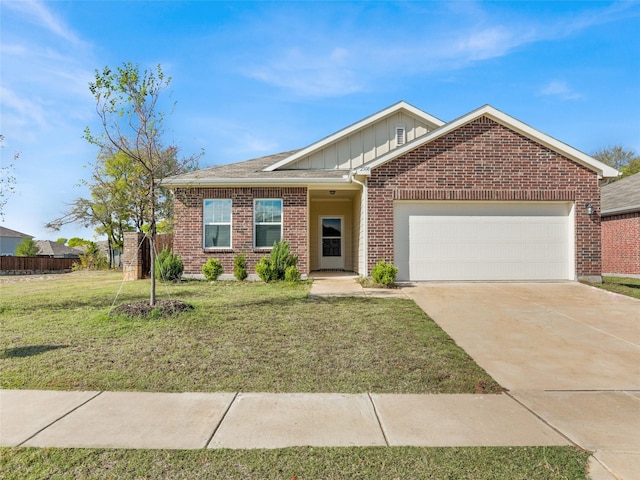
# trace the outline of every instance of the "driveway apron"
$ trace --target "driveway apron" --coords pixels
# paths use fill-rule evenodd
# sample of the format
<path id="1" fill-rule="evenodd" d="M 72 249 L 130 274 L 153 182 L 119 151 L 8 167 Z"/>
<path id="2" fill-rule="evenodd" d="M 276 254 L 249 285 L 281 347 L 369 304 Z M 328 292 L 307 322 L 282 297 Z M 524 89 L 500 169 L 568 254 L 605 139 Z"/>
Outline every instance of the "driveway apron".
<path id="1" fill-rule="evenodd" d="M 595 463 L 591 472 L 603 471 L 614 475 L 606 478 L 640 479 L 640 356 L 640 301 L 577 283 L 480 283 L 416 284 L 402 289 L 482 367 L 509 392 L 511 396 L 577 445 L 594 452 Z"/>

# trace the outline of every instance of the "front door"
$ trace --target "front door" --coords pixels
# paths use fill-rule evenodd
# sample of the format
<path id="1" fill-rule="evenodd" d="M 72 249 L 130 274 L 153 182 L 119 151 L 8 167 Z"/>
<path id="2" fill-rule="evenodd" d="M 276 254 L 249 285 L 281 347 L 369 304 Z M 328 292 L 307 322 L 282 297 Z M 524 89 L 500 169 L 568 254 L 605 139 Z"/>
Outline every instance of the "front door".
<path id="1" fill-rule="evenodd" d="M 344 269 L 344 245 L 343 228 L 344 224 L 343 217 L 335 216 L 321 216 L 320 221 L 320 269 L 326 270 L 329 269 Z"/>

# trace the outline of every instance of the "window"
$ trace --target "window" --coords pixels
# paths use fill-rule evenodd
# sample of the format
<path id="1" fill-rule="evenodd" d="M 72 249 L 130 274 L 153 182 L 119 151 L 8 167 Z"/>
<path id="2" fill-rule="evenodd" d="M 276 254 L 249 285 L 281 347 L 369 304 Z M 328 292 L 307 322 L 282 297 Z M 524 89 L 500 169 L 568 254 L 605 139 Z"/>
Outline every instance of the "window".
<path id="1" fill-rule="evenodd" d="M 231 221 L 232 199 L 206 199 L 204 202 L 203 216 L 204 234 L 204 248 L 231 248 Z"/>
<path id="2" fill-rule="evenodd" d="M 406 136 L 405 127 L 403 126 L 397 126 L 396 129 L 396 146 L 400 146 L 406 143 Z"/>
<path id="3" fill-rule="evenodd" d="M 256 199 L 254 202 L 254 216 L 255 226 L 254 230 L 255 248 L 271 248 L 275 242 L 281 241 L 282 235 L 282 199 Z"/>

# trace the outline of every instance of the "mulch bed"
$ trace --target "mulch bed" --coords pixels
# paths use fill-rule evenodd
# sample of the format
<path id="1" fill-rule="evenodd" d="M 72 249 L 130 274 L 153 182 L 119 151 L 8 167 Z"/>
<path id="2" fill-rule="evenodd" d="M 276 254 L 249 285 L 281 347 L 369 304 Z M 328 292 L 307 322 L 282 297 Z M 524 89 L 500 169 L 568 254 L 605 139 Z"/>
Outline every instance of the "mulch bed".
<path id="1" fill-rule="evenodd" d="M 148 301 L 135 302 L 121 305 L 112 310 L 111 315 L 125 315 L 129 317 L 145 318 L 151 316 L 156 318 L 172 316 L 181 312 L 193 309 L 193 306 L 178 300 L 157 300 L 155 306 L 151 306 Z"/>

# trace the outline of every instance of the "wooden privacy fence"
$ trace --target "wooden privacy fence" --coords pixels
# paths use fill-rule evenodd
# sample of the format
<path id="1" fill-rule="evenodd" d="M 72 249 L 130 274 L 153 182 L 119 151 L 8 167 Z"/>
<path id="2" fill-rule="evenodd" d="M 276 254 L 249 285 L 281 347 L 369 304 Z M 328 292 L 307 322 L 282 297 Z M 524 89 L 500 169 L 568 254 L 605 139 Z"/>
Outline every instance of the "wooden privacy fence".
<path id="1" fill-rule="evenodd" d="M 0 274 L 8 275 L 15 274 L 26 274 L 56 272 L 70 271 L 73 264 L 79 261 L 77 258 L 58 258 L 40 257 L 0 256 Z"/>
<path id="2" fill-rule="evenodd" d="M 149 277 L 151 266 L 151 259 L 149 241 L 143 233 L 133 232 L 128 232 L 124 234 L 124 257 L 123 268 L 125 280 L 135 280 Z M 158 234 L 156 237 L 156 252 L 159 253 L 165 248 L 172 251 L 173 243 L 173 234 Z"/>

